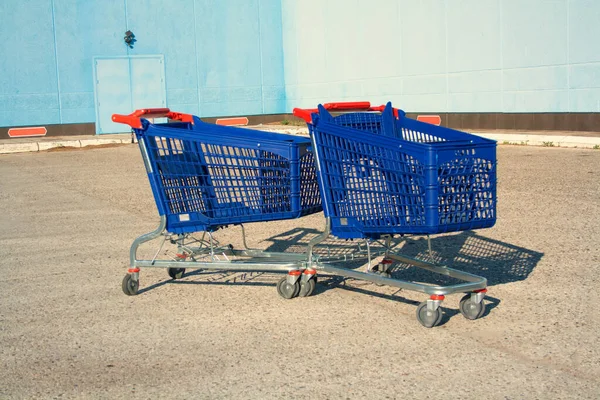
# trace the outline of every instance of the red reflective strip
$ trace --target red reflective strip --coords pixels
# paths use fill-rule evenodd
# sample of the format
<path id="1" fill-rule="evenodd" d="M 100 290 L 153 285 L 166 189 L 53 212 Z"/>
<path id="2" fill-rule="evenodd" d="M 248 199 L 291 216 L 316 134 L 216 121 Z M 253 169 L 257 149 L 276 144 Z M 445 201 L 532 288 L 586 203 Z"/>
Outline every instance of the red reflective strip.
<path id="1" fill-rule="evenodd" d="M 138 268 L 130 268 L 129 270 L 128 268 L 128 273 L 137 273 L 141 270 Z"/>
<path id="2" fill-rule="evenodd" d="M 390 259 L 384 259 L 380 262 L 383 264 L 391 264 L 394 262 Z"/>
<path id="3" fill-rule="evenodd" d="M 297 276 L 301 275 L 302 271 L 298 270 L 291 270 L 293 271 L 289 271 L 288 274 L 293 276 Z"/>
<path id="4" fill-rule="evenodd" d="M 482 289 L 476 290 L 473 292 L 478 293 L 487 293 L 487 288 Z"/>
<path id="5" fill-rule="evenodd" d="M 185 259 L 187 258 L 187 254 L 181 254 L 177 253 L 176 256 L 177 257 L 181 259 Z"/>
<path id="6" fill-rule="evenodd" d="M 432 300 L 439 301 L 437 300 L 441 301 L 445 299 L 445 296 L 443 295 L 431 295 L 430 298 Z"/>
<path id="7" fill-rule="evenodd" d="M 441 117 L 438 115 L 418 115 L 417 118 L 418 121 L 427 123 L 438 126 L 441 125 Z"/>
<path id="8" fill-rule="evenodd" d="M 216 125 L 231 126 L 243 126 L 248 125 L 249 121 L 247 117 L 236 117 L 232 118 L 225 118 L 217 119 L 216 121 Z"/>
<path id="9" fill-rule="evenodd" d="M 24 127 L 22 128 L 12 128 L 8 130 L 8 134 L 10 138 L 17 137 L 28 137 L 45 136 L 48 130 L 44 127 Z"/>
<path id="10" fill-rule="evenodd" d="M 317 271 L 314 269 L 307 269 L 305 270 L 304 270 L 303 274 L 311 275 L 315 275 Z"/>

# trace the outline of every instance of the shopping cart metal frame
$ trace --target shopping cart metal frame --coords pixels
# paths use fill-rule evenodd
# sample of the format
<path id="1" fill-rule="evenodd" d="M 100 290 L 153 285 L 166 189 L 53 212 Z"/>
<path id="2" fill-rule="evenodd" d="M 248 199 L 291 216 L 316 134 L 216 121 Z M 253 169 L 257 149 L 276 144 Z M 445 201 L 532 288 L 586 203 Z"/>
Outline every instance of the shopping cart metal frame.
<path id="1" fill-rule="evenodd" d="M 430 295 L 429 299 L 418 306 L 416 312 L 418 321 L 425 327 L 432 327 L 440 324 L 443 315 L 440 306 L 447 295 L 458 293 L 466 293 L 460 301 L 459 308 L 462 314 L 468 319 L 473 320 L 482 317 L 485 312 L 484 298 L 487 291 L 487 279 L 481 276 L 454 269 L 447 266 L 407 257 L 396 251 L 391 244 L 393 238 L 389 235 L 383 235 L 384 246 L 383 258 L 379 264 L 372 266 L 372 256 L 369 251 L 366 272 L 357 271 L 327 262 L 312 263 L 312 267 L 318 271 L 366 281 L 381 285 L 385 285 L 423 293 Z M 362 112 L 380 114 L 388 113 L 388 121 L 381 120 L 381 126 L 377 126 L 377 133 L 388 136 L 399 135 L 390 124 L 390 119 L 404 118 L 404 112 L 392 107 L 390 103 L 385 106 L 371 106 L 369 102 L 346 102 L 320 105 L 315 109 L 294 109 L 294 115 L 305 120 L 309 127 L 317 169 L 317 175 L 321 181 L 323 177 L 321 170 L 320 150 L 313 133 L 312 126 L 320 116 L 327 114 L 329 120 L 333 120 L 329 112 Z M 445 285 L 436 285 L 420 283 L 393 278 L 389 271 L 393 263 L 398 263 L 426 270 L 438 274 L 461 280 L 464 283 Z M 311 241 L 308 247 L 308 258 L 310 261 L 313 247 L 325 241 L 332 233 L 332 225 L 331 218 L 327 217 L 328 200 L 323 199 L 323 205 L 326 216 L 326 222 L 323 234 Z M 359 118 L 362 128 L 373 129 L 372 118 Z M 431 244 L 429 234 L 427 234 L 428 249 L 431 255 Z M 364 238 L 368 248 L 373 239 Z M 322 189 L 323 182 L 319 181 Z M 373 130 L 367 134 L 374 134 Z"/>
<path id="2" fill-rule="evenodd" d="M 133 241 L 130 250 L 129 268 L 122 282 L 123 292 L 127 295 L 137 295 L 139 290 L 139 276 L 141 268 L 166 268 L 170 277 L 174 279 L 181 279 L 187 269 L 198 269 L 214 271 L 264 272 L 287 273 L 277 284 L 278 293 L 285 298 L 309 296 L 314 291 L 316 270 L 309 267 L 304 254 L 272 252 L 249 248 L 247 244 L 244 223 L 234 222 L 219 225 L 239 225 L 241 230 L 243 249 L 236 249 L 231 245 L 220 245 L 210 230 L 203 231 L 201 239 L 196 239 L 190 231 L 175 232 L 168 230 L 168 220 L 165 214 L 161 212 L 159 226 L 153 231 L 140 236 Z M 129 125 L 134 131 L 143 129 L 149 119 L 166 118 L 173 122 L 199 125 L 203 124 L 198 118 L 188 114 L 173 112 L 166 108 L 158 109 L 140 109 L 128 115 L 113 114 L 113 121 Z M 162 240 L 152 259 L 138 259 L 137 255 L 140 245 L 161 238 Z M 138 141 L 143 161 L 148 173 L 153 172 L 145 137 L 140 134 Z M 169 259 L 159 259 L 159 254 L 167 241 L 177 246 L 177 252 Z M 232 135 L 232 127 L 221 127 L 220 135 Z M 284 137 L 284 135 L 261 132 L 265 135 Z M 247 135 L 252 135 L 252 130 L 247 130 Z M 315 211 L 309 213 L 320 211 L 320 207 L 315 207 Z M 211 125 L 211 129 L 218 128 Z"/>
<path id="3" fill-rule="evenodd" d="M 211 271 L 270 272 L 287 274 L 276 284 L 279 295 L 285 299 L 310 296 L 315 288 L 318 273 L 330 274 L 428 294 L 430 298 L 419 305 L 416 312 L 418 321 L 424 326 L 430 328 L 440 324 L 443 316 L 441 305 L 447 295 L 466 292 L 459 305 L 460 312 L 468 319 L 479 319 L 485 312 L 484 298 L 488 281 L 483 277 L 430 262 L 404 256 L 395 249 L 399 242 L 391 235 L 383 235 L 378 238 L 363 238 L 356 243 L 356 251 L 343 255 L 332 256 L 317 254 L 315 249 L 324 245 L 332 233 L 332 219 L 326 216 L 324 231 L 309 242 L 304 253 L 270 252 L 248 247 L 243 222 L 231 225 L 240 225 L 243 248 L 237 249 L 230 245 L 220 245 L 211 232 L 203 232 L 201 239 L 196 239 L 189 233 L 173 233 L 167 231 L 167 218 L 161 214 L 158 228 L 135 239 L 130 248 L 129 268 L 121 286 L 126 295 L 138 294 L 140 268 L 167 268 L 170 278 L 177 279 L 182 278 L 187 268 Z M 390 271 L 394 263 L 412 266 L 438 274 L 461 280 L 465 283 L 441 286 L 392 278 Z M 172 112 L 168 109 L 144 109 L 126 116 L 114 114 L 113 121 L 129 124 L 133 129 L 141 129 L 145 119 L 162 118 L 193 124 L 199 120 L 190 115 Z M 365 111 L 383 113 L 385 106 L 372 107 L 368 102 L 330 103 L 316 110 L 295 109 L 293 113 L 311 123 L 313 111 Z M 152 259 L 137 259 L 139 245 L 160 238 L 162 242 Z M 166 241 L 177 246 L 178 252 L 168 260 L 157 258 Z M 367 262 L 365 272 L 343 266 L 349 261 Z M 318 177 L 320 162 L 315 139 L 311 134 L 311 140 Z M 141 137 L 140 147 L 145 166 L 149 168 L 150 162 Z M 393 109 L 394 116 L 398 118 L 398 109 Z"/>

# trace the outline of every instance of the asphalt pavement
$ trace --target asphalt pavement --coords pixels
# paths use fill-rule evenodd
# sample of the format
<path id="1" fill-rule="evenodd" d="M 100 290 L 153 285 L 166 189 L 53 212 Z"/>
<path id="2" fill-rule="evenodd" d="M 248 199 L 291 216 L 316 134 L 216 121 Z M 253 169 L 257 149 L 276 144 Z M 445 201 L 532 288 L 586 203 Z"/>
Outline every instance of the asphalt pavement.
<path id="1" fill-rule="evenodd" d="M 600 251 L 600 150 L 521 146 L 498 146 L 498 221 L 494 228 L 436 236 L 432 240 L 436 260 L 487 277 L 490 285 L 486 302 L 488 311 L 482 319 L 470 322 L 457 312 L 460 294 L 446 297 L 442 326 L 426 330 L 415 319 L 416 306 L 426 295 L 358 281 L 323 276 L 313 297 L 284 300 L 276 293 L 277 274 L 192 273 L 178 281 L 172 281 L 162 269 L 141 270 L 141 294 L 131 297 L 123 295 L 120 282 L 127 269 L 129 245 L 139 235 L 156 228 L 158 217 L 137 145 L 121 143 L 116 147 L 0 155 L 0 398 L 211 399 L 250 398 L 385 398 L 596 399 L 600 397 L 599 293 Z M 299 248 L 324 227 L 322 213 L 295 220 L 248 224 L 250 246 L 281 251 Z M 403 243 L 403 251 L 410 256 L 426 257 L 427 241 L 416 236 Z M 215 234 L 222 243 L 241 244 L 236 227 Z M 156 247 L 147 245 L 141 253 L 152 256 Z M 398 277 L 413 271 L 395 271 Z"/>

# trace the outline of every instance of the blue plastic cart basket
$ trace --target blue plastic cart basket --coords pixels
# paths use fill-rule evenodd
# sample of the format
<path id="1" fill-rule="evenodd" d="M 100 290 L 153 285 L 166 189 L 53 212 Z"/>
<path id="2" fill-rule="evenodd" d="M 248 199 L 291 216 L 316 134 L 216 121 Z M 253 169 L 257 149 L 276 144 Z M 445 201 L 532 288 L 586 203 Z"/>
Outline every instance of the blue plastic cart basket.
<path id="1" fill-rule="evenodd" d="M 321 203 L 315 171 L 310 139 L 296 136 L 208 124 L 191 115 L 174 113 L 166 109 L 139 110 L 128 116 L 113 115 L 113 120 L 131 125 L 139 143 L 146 166 L 150 183 L 159 214 L 166 216 L 166 230 L 173 233 L 213 231 L 225 225 L 295 218 L 321 211 Z M 154 125 L 145 118 L 166 117 L 181 121 Z"/>
<path id="2" fill-rule="evenodd" d="M 331 219 L 332 234 L 341 238 L 375 238 L 389 234 L 430 234 L 490 227 L 496 222 L 496 142 L 474 135 L 409 119 L 401 110 L 395 111 L 389 102 L 380 112 L 349 113 L 334 117 L 321 104 L 307 126 L 314 141 L 325 216 Z M 307 116 L 305 110 L 295 115 Z"/>

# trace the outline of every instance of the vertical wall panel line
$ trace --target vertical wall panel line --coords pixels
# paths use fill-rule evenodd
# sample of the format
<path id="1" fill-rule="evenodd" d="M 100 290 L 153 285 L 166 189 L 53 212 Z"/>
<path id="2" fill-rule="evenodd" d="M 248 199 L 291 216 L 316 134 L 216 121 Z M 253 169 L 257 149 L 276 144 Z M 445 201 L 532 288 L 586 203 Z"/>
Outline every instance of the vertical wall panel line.
<path id="1" fill-rule="evenodd" d="M 62 125 L 63 122 L 62 117 L 62 106 L 60 84 L 60 80 L 58 63 L 57 46 L 57 38 L 55 18 L 55 1 L 51 0 L 52 18 L 53 39 L 54 45 L 55 66 L 57 85 L 58 107 L 59 121 Z"/>
<path id="2" fill-rule="evenodd" d="M 566 13 L 567 39 L 567 44 L 566 48 L 567 54 L 567 112 L 571 112 L 571 103 L 570 96 L 571 92 L 570 83 L 571 68 L 570 61 L 570 5 L 570 0 L 567 0 L 566 3 L 567 9 Z"/>
<path id="3" fill-rule="evenodd" d="M 448 0 L 444 0 L 444 10 L 445 32 L 445 72 L 446 94 L 446 108 L 445 112 L 450 112 L 449 87 L 449 63 L 448 58 L 449 60 L 448 36 Z"/>
<path id="4" fill-rule="evenodd" d="M 257 6 L 258 26 L 258 33 L 259 55 L 259 63 L 261 82 L 260 90 L 261 100 L 261 111 L 263 115 L 265 112 L 264 85 L 264 76 L 263 61 L 262 40 L 262 36 L 261 17 L 260 12 L 261 14 L 261 9 L 260 5 L 262 0 L 257 0 L 258 8 Z M 283 28 L 282 33 L 283 35 Z"/>
<path id="5" fill-rule="evenodd" d="M 129 45 L 126 45 L 127 57 L 128 61 L 129 77 L 129 82 L 130 104 L 130 110 L 133 111 L 133 91 L 132 68 L 132 61 L 130 55 L 130 49 Z M 125 27 L 125 31 L 128 31 L 128 7 L 127 0 L 124 0 Z"/>
<path id="6" fill-rule="evenodd" d="M 128 27 L 128 11 L 127 0 L 124 0 L 124 7 L 125 25 L 125 32 L 129 30 Z M 130 49 L 128 45 L 126 47 L 127 55 L 131 54 L 130 53 Z"/>
<path id="7" fill-rule="evenodd" d="M 500 96 L 501 108 L 500 112 L 504 113 L 506 112 L 505 108 L 504 99 L 504 70 L 503 47 L 503 31 L 504 33 L 503 24 L 503 0 L 498 0 L 499 6 L 499 11 L 500 25 L 499 29 L 500 37 L 500 50 L 499 48 L 500 56 L 500 82 L 501 86 L 500 91 Z"/>
<path id="8" fill-rule="evenodd" d="M 199 63 L 198 56 L 199 58 L 198 43 L 198 37 L 196 9 L 196 0 L 192 0 L 193 9 L 192 7 L 194 22 L 194 48 L 196 71 L 196 79 L 197 77 L 196 85 L 197 107 L 197 115 L 200 117 L 201 113 L 200 84 L 200 74 Z"/>

